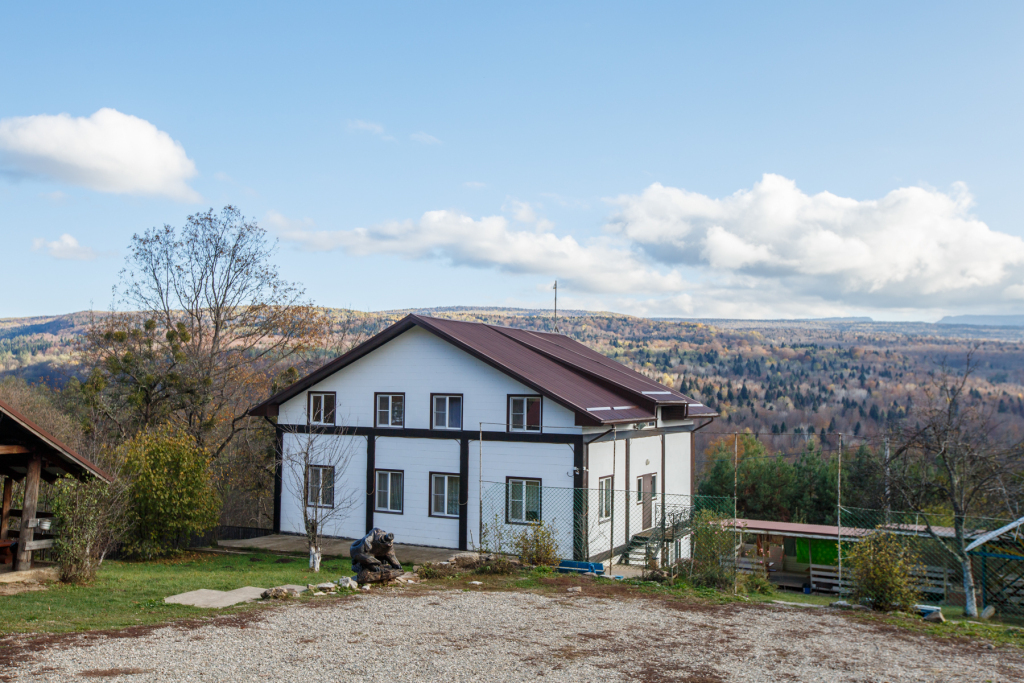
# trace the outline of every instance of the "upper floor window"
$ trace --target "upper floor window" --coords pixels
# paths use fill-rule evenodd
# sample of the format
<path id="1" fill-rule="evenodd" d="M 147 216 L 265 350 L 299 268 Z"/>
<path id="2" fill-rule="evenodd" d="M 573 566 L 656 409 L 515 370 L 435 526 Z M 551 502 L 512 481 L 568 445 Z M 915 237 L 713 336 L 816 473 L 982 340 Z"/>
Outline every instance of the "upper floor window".
<path id="1" fill-rule="evenodd" d="M 376 394 L 376 426 L 381 427 L 404 427 L 404 422 L 405 407 L 404 400 L 404 394 Z"/>
<path id="2" fill-rule="evenodd" d="M 542 400 L 540 396 L 509 396 L 509 431 L 541 432 Z"/>
<path id="3" fill-rule="evenodd" d="M 335 425 L 336 403 L 336 396 L 335 392 L 310 392 L 309 397 L 309 421 L 311 424 L 324 425 Z"/>
<path id="4" fill-rule="evenodd" d="M 432 402 L 433 406 L 432 417 L 432 428 L 437 429 L 462 429 L 462 395 L 432 395 Z"/>
<path id="5" fill-rule="evenodd" d="M 312 465 L 307 468 L 307 505 L 319 507 L 334 507 L 334 466 L 320 466 Z"/>

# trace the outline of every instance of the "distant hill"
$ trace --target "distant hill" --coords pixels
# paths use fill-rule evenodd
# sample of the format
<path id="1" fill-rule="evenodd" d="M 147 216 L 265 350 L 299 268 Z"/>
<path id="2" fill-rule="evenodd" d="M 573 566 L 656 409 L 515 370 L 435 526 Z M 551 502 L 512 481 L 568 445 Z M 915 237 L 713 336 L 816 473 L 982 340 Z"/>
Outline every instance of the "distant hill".
<path id="1" fill-rule="evenodd" d="M 956 316 L 945 316 L 935 324 L 942 325 L 965 325 L 995 327 L 1024 327 L 1024 315 L 960 315 Z"/>

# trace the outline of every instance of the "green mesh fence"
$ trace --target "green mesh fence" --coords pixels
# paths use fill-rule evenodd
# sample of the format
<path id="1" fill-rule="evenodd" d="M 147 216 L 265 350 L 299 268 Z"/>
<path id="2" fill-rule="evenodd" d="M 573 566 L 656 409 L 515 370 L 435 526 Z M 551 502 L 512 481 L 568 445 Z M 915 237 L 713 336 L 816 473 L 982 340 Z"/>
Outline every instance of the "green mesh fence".
<path id="1" fill-rule="evenodd" d="M 606 562 L 611 557 L 614 563 L 649 566 L 653 558 L 662 565 L 690 555 L 689 535 L 694 515 L 701 510 L 708 509 L 731 517 L 734 501 L 730 498 L 602 489 L 578 489 L 541 486 L 528 480 L 506 482 L 484 483 L 481 499 L 481 548 L 498 552 L 513 552 L 514 539 L 535 524 L 543 524 L 552 534 L 560 558 L 581 561 Z"/>
<path id="2" fill-rule="evenodd" d="M 918 590 L 924 603 L 941 605 L 960 606 L 965 605 L 964 565 L 952 550 L 968 545 L 975 539 L 1006 524 L 1008 520 L 977 517 L 956 518 L 946 515 L 851 508 L 843 507 L 841 515 L 840 533 L 844 552 L 867 535 L 879 530 L 896 534 L 920 562 L 915 574 Z M 969 553 L 978 609 L 992 605 L 998 614 L 1017 617 L 1024 616 L 1024 543 L 1012 537 L 994 540 Z M 852 586 L 852 574 L 848 565 L 844 570 L 843 587 Z"/>

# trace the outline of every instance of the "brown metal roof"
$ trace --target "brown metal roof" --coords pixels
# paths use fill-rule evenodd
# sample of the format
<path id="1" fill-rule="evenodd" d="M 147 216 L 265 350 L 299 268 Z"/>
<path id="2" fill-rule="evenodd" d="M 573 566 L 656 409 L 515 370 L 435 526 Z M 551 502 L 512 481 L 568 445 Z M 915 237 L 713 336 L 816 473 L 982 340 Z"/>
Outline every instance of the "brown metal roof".
<path id="1" fill-rule="evenodd" d="M 529 332 L 486 324 L 434 318 L 412 314 L 367 341 L 273 396 L 250 411 L 254 415 L 276 415 L 276 407 L 354 361 L 415 326 L 425 329 L 575 412 L 578 424 L 593 425 L 654 420 L 657 405 L 692 405 L 703 418 L 715 416 L 706 407 L 562 335 Z"/>
<path id="2" fill-rule="evenodd" d="M 18 411 L 4 402 L 0 400 L 0 445 L 9 446 L 22 446 L 29 450 L 42 452 L 45 456 L 44 473 L 51 479 L 65 473 L 78 477 L 90 475 L 109 481 L 110 475 L 44 430 Z M 0 455 L 0 467 L 6 470 L 5 474 L 20 479 L 24 474 L 26 455 Z"/>

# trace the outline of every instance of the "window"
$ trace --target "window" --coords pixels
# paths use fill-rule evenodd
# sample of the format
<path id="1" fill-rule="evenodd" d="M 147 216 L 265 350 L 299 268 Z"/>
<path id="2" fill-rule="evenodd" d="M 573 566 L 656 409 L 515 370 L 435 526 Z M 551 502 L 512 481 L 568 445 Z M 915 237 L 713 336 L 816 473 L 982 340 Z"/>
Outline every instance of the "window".
<path id="1" fill-rule="evenodd" d="M 307 470 L 307 505 L 319 507 L 334 507 L 334 466 L 309 466 Z"/>
<path id="2" fill-rule="evenodd" d="M 432 428 L 437 429 L 462 429 L 462 395 L 432 395 Z"/>
<path id="3" fill-rule="evenodd" d="M 508 478 L 507 483 L 507 515 L 509 523 L 532 523 L 541 521 L 541 481 L 534 479 L 520 479 Z"/>
<path id="4" fill-rule="evenodd" d="M 637 503 L 643 503 L 643 493 L 644 489 L 643 487 L 644 481 L 644 477 L 637 477 Z"/>
<path id="5" fill-rule="evenodd" d="M 650 494 L 652 499 L 657 498 L 658 493 L 657 484 L 657 474 L 651 474 L 651 489 Z"/>
<path id="6" fill-rule="evenodd" d="M 541 396 L 509 396 L 509 431 L 516 431 L 537 432 L 541 431 Z"/>
<path id="7" fill-rule="evenodd" d="M 611 518 L 612 502 L 612 476 L 599 478 L 599 518 L 603 520 Z"/>
<path id="8" fill-rule="evenodd" d="M 402 514 L 403 510 L 403 472 L 378 470 L 376 474 L 376 511 Z"/>
<path id="9" fill-rule="evenodd" d="M 404 394 L 376 394 L 376 425 L 379 427 L 404 427 Z"/>
<path id="10" fill-rule="evenodd" d="M 460 475 L 431 473 L 431 499 L 430 516 L 458 517 L 460 513 L 459 499 L 460 495 Z"/>
<path id="11" fill-rule="evenodd" d="M 311 424 L 327 425 L 331 425 L 335 424 L 336 403 L 336 394 L 332 392 L 309 393 L 309 420 Z"/>

